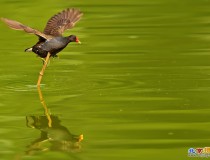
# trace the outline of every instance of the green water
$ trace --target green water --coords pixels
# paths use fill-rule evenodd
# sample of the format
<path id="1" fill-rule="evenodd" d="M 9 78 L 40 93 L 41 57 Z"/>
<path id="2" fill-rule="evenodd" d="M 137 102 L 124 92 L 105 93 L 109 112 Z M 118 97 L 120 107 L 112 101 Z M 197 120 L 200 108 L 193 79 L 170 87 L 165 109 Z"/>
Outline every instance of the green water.
<path id="1" fill-rule="evenodd" d="M 99 1 L 93 0 L 84 1 L 80 0 L 73 1 L 59 0 L 48 1 L 44 0 L 29 1 L 23 0 L 1 0 L 0 5 L 0 16 L 16 20 L 42 31 L 47 20 L 54 14 L 68 7 L 77 7 L 85 14 L 73 30 L 66 31 L 65 35 L 76 34 L 83 44 L 71 44 L 59 54 L 60 58 L 52 59 L 45 73 L 42 83 L 41 90 L 45 102 L 51 115 L 55 117 L 52 121 L 59 124 L 55 130 L 47 128 L 47 122 L 36 86 L 39 72 L 42 66 L 41 60 L 31 53 L 25 53 L 24 49 L 30 47 L 37 41 L 37 37 L 7 28 L 5 24 L 0 23 L 0 126 L 0 160 L 40 159 L 110 160 L 140 160 L 155 159 L 166 160 L 171 159 L 176 160 L 193 159 L 188 156 L 188 148 L 210 147 L 210 15 L 210 0 L 187 0 L 183 1 L 153 0 L 103 0 Z M 83 134 L 84 139 L 74 147 L 63 146 L 64 148 L 59 150 L 49 141 L 44 141 L 33 148 L 31 144 L 40 137 L 41 131 L 49 133 L 58 139 L 68 132 L 68 136 L 79 135 Z M 38 118 L 35 129 L 33 122 L 32 117 Z M 41 119 L 46 119 L 42 123 Z"/>

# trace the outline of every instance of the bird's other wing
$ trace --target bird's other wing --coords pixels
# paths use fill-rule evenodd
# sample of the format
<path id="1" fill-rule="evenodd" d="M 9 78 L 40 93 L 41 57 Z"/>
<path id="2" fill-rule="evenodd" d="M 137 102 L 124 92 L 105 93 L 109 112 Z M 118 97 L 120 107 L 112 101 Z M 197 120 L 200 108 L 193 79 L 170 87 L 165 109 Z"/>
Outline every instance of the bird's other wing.
<path id="1" fill-rule="evenodd" d="M 47 35 L 37 30 L 22 24 L 19 22 L 5 18 L 1 18 L 1 20 L 7 24 L 9 28 L 10 27 L 11 29 L 18 30 L 22 30 L 30 34 L 34 34 L 41 38 L 47 39 L 51 39 L 53 37 L 48 35 Z"/>
<path id="2" fill-rule="evenodd" d="M 73 8 L 69 9 L 69 8 L 55 15 L 49 19 L 45 28 L 44 31 L 45 34 L 55 36 L 61 36 L 64 31 L 68 29 L 73 28 L 76 23 L 77 22 L 78 22 L 83 14 L 78 10 Z"/>

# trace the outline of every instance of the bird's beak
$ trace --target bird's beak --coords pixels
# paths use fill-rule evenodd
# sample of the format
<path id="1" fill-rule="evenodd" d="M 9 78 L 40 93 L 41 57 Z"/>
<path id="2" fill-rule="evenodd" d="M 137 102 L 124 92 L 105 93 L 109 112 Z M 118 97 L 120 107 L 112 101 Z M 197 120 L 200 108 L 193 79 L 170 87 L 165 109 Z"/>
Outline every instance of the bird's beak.
<path id="1" fill-rule="evenodd" d="M 76 42 L 80 44 L 81 44 L 81 43 L 77 37 L 76 38 Z"/>
<path id="2" fill-rule="evenodd" d="M 77 43 L 81 44 L 80 40 L 79 42 L 78 40 Z"/>
<path id="3" fill-rule="evenodd" d="M 78 141 L 81 142 L 84 138 L 83 139 L 83 135 L 82 133 L 79 137 Z"/>

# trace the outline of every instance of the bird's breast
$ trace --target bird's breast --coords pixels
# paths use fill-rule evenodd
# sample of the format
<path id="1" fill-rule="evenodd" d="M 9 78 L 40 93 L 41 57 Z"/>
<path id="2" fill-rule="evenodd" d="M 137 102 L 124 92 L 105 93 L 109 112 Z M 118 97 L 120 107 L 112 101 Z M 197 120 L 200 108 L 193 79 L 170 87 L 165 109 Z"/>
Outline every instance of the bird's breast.
<path id="1" fill-rule="evenodd" d="M 44 50 L 48 51 L 55 50 L 59 50 L 63 48 L 65 48 L 68 43 L 65 39 L 59 38 L 53 38 L 55 39 L 48 40 L 42 44 L 41 45 L 40 47 Z"/>

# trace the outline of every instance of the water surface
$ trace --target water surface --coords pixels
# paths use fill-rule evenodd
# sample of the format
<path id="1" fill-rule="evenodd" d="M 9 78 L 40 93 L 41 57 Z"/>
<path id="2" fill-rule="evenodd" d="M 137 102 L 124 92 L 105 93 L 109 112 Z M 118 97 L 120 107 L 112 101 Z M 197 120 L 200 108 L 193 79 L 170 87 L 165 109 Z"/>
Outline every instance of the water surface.
<path id="1" fill-rule="evenodd" d="M 71 44 L 59 54 L 59 58 L 51 59 L 42 82 L 41 92 L 55 127 L 54 129 L 49 129 L 49 124 L 43 106 L 40 102 L 39 93 L 35 85 L 42 65 L 41 60 L 31 53 L 24 53 L 24 49 L 33 45 L 36 41 L 37 37 L 9 29 L 2 23 L 0 23 L 0 61 L 0 127 L 0 153 L 1 159 L 59 159 L 96 160 L 159 159 L 188 159 L 187 152 L 189 148 L 206 147 L 210 146 L 210 124 L 209 120 L 210 114 L 209 106 L 210 102 L 210 35 L 210 13 L 209 8 L 210 2 L 206 0 L 177 2 L 179 1 L 154 0 L 150 1 L 143 0 L 105 1 L 90 0 L 85 2 L 81 0 L 73 1 L 40 1 L 11 0 L 0 2 L 0 16 L 17 20 L 32 27 L 42 30 L 47 20 L 54 14 L 68 7 L 75 7 L 84 12 L 84 16 L 74 29 L 67 31 L 65 35 L 76 34 L 83 44 Z M 69 143 L 56 144 L 45 141 L 32 145 L 40 136 L 44 139 L 46 132 L 59 141 L 63 138 Z M 85 138 L 78 144 L 73 138 L 82 134 Z"/>

